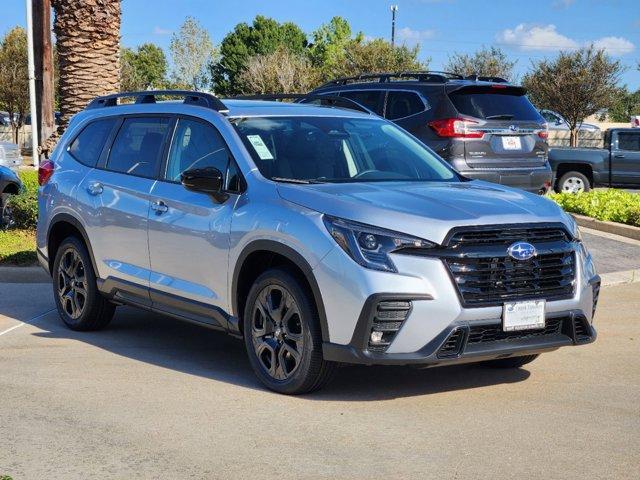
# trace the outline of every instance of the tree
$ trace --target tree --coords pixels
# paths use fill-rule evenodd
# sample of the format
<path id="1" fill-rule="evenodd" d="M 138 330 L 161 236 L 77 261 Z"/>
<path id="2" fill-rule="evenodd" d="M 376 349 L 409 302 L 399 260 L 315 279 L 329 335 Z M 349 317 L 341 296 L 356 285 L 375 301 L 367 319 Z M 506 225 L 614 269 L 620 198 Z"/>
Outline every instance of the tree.
<path id="1" fill-rule="evenodd" d="M 626 87 L 623 87 L 618 90 L 612 105 L 608 111 L 608 116 L 611 121 L 616 122 L 629 122 L 631 115 L 640 115 L 640 89 L 630 93 Z"/>
<path id="2" fill-rule="evenodd" d="M 130 91 L 161 87 L 165 85 L 167 69 L 168 68 L 166 56 L 161 48 L 151 43 L 145 43 L 135 49 L 125 48 L 121 49 L 121 66 L 120 77 L 121 89 L 124 91 Z"/>
<path id="3" fill-rule="evenodd" d="M 347 48 L 352 41 L 360 43 L 364 40 L 364 35 L 361 31 L 353 39 L 351 27 L 346 19 L 337 16 L 332 18 L 328 24 L 323 24 L 316 30 L 312 34 L 313 41 L 309 48 L 309 56 L 313 65 L 319 70 L 323 80 L 328 80 L 335 77 L 337 72 L 341 70 L 343 65 L 346 60 L 346 54 Z"/>
<path id="4" fill-rule="evenodd" d="M 254 56 L 249 59 L 245 68 L 238 77 L 238 85 L 242 92 L 246 94 L 291 93 L 305 93 L 314 88 L 318 83 L 318 72 L 304 55 L 293 53 L 282 47 L 272 53 Z"/>
<path id="5" fill-rule="evenodd" d="M 55 13 L 54 28 L 59 66 L 59 79 L 61 127 L 64 128 L 72 116 L 84 108 L 88 102 L 97 96 L 119 91 L 120 68 L 119 63 L 121 11 L 119 0 L 52 0 Z"/>
<path id="6" fill-rule="evenodd" d="M 18 143 L 18 133 L 20 128 L 24 123 L 29 104 L 28 68 L 27 47 L 27 38 L 25 30 L 20 27 L 15 27 L 7 33 L 0 43 L 0 110 L 7 111 L 13 131 L 14 142 Z"/>
<path id="7" fill-rule="evenodd" d="M 364 73 L 410 71 L 428 69 L 429 58 L 422 62 L 418 61 L 419 46 L 411 48 L 404 45 L 400 46 L 394 46 L 382 39 L 376 39 L 369 41 L 360 41 L 356 39 L 348 43 L 345 49 L 345 61 L 339 65 L 335 72 L 335 76 L 352 76 Z"/>
<path id="8" fill-rule="evenodd" d="M 523 79 L 523 85 L 528 89 L 531 99 L 538 108 L 555 110 L 567 120 L 571 131 L 571 145 L 576 147 L 578 130 L 577 125 L 586 117 L 595 113 L 599 110 L 611 107 L 618 91 L 617 84 L 623 68 L 620 62 L 611 60 L 603 50 L 597 50 L 591 46 L 571 52 L 561 52 L 555 60 L 543 60 L 532 64 L 532 70 Z"/>
<path id="9" fill-rule="evenodd" d="M 306 34 L 296 25 L 290 22 L 280 23 L 270 18 L 257 15 L 252 24 L 242 23 L 236 25 L 233 31 L 226 35 L 221 44 L 219 61 L 211 65 L 213 80 L 216 93 L 227 95 L 240 93 L 241 89 L 238 81 L 238 77 L 246 67 L 249 60 L 253 56 L 273 53 L 279 48 L 283 47 L 293 54 L 303 54 L 307 46 Z"/>
<path id="10" fill-rule="evenodd" d="M 202 27 L 198 21 L 192 17 L 187 17 L 178 32 L 173 34 L 170 44 L 171 55 L 174 66 L 173 78 L 178 83 L 188 85 L 196 91 L 210 86 L 211 80 L 208 66 L 214 58 L 216 53 L 213 43 L 206 29 Z"/>
<path id="11" fill-rule="evenodd" d="M 513 80 L 513 69 L 517 62 L 509 60 L 506 54 L 502 49 L 495 47 L 487 48 L 483 47 L 472 54 L 455 53 L 449 57 L 448 61 L 444 68 L 447 72 L 456 73 L 465 76 L 475 75 L 486 76 L 501 77 L 509 80 Z"/>

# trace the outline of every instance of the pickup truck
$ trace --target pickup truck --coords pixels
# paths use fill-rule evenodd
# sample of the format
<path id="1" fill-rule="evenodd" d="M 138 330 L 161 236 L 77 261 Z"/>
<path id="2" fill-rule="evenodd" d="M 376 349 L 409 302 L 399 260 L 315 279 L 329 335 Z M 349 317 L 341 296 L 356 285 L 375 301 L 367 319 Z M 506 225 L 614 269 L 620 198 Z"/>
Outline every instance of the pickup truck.
<path id="1" fill-rule="evenodd" d="M 556 192 L 571 192 L 588 191 L 592 188 L 599 186 L 614 187 L 640 187 L 640 130 L 629 128 L 616 128 L 606 130 L 604 134 L 604 148 L 551 148 L 548 154 L 549 162 L 554 174 L 555 181 L 554 186 Z"/>

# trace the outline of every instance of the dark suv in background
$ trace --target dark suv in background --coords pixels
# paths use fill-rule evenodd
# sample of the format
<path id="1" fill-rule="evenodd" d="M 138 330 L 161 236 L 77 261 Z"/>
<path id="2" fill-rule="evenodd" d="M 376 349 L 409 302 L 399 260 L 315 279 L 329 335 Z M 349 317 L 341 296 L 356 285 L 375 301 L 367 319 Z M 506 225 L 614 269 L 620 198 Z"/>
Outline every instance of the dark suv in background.
<path id="1" fill-rule="evenodd" d="M 552 174 L 547 157 L 547 124 L 526 96 L 526 90 L 522 87 L 509 84 L 506 80 L 495 77 L 468 77 L 442 72 L 404 72 L 400 73 L 371 74 L 337 79 L 327 83 L 312 92 L 319 95 L 326 94 L 345 97 L 392 121 L 417 137 L 466 176 L 520 188 L 533 192 L 544 192 L 551 186 Z"/>

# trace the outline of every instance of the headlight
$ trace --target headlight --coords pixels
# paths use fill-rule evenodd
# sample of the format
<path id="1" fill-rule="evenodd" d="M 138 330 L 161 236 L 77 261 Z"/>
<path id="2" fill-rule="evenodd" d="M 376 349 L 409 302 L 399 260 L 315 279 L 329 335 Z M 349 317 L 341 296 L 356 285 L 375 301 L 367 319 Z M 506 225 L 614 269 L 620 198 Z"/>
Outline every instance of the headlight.
<path id="1" fill-rule="evenodd" d="M 574 217 L 567 213 L 566 213 L 568 224 L 570 231 L 571 234 L 573 238 L 574 239 L 578 241 L 582 241 L 582 236 L 578 225 Z"/>
<path id="2" fill-rule="evenodd" d="M 431 242 L 407 235 L 363 224 L 325 215 L 323 219 L 326 227 L 331 235 L 341 248 L 357 263 L 367 268 L 392 272 L 398 272 L 389 255 L 391 252 L 412 248 L 431 248 L 436 245 Z"/>

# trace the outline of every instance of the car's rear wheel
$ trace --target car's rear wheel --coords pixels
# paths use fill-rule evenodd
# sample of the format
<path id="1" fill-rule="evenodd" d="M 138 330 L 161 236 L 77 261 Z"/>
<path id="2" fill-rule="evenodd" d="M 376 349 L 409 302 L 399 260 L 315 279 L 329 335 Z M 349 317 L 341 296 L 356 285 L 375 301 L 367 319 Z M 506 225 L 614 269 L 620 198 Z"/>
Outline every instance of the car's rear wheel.
<path id="1" fill-rule="evenodd" d="M 56 254 L 53 267 L 53 285 L 54 295 L 58 312 L 64 323 L 73 330 L 84 331 L 101 329 L 111 321 L 115 310 L 115 305 L 110 302 L 98 292 L 95 273 L 93 269 L 89 254 L 84 244 L 78 239 L 74 237 L 67 237 L 59 247 Z"/>
<path id="2" fill-rule="evenodd" d="M 286 394 L 300 394 L 319 389 L 329 381 L 335 365 L 324 360 L 322 353 L 322 336 L 317 312 L 309 294 L 295 275 L 284 269 L 271 269 L 262 274 L 254 283 L 249 293 L 244 310 L 243 328 L 245 344 L 249 359 L 253 369 L 260 381 L 269 389 Z"/>
<path id="3" fill-rule="evenodd" d="M 586 192 L 590 191 L 591 187 L 590 181 L 583 173 L 575 171 L 571 171 L 562 175 L 558 181 L 556 187 L 556 191 L 559 193 L 573 193 Z"/>
<path id="4" fill-rule="evenodd" d="M 537 354 L 522 356 L 512 357 L 484 362 L 485 365 L 495 368 L 519 368 L 535 360 L 539 355 Z"/>

